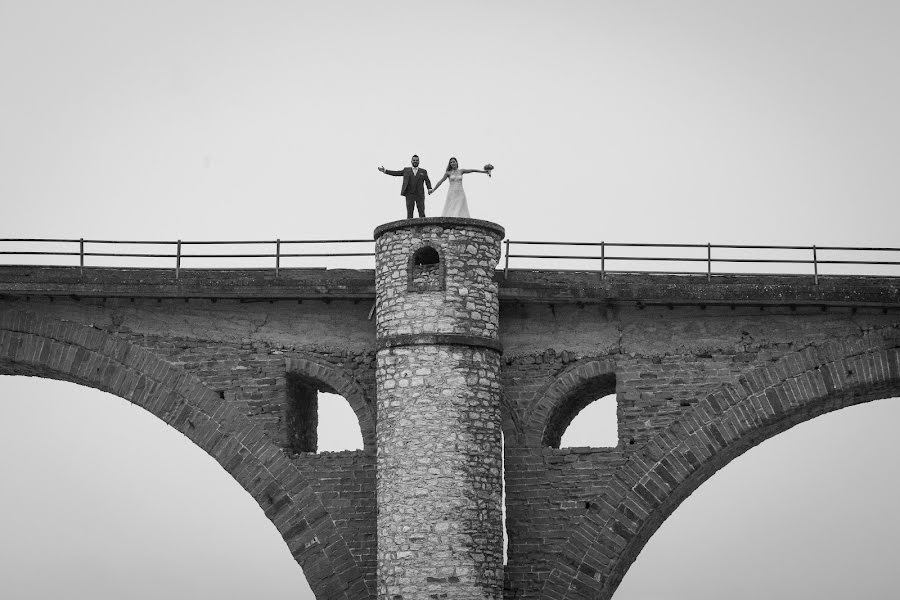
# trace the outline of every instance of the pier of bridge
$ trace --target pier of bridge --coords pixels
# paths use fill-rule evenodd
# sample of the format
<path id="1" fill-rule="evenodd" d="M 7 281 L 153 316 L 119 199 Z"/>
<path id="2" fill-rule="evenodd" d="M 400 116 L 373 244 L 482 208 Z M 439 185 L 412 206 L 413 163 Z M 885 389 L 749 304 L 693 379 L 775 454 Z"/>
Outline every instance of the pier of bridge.
<path id="1" fill-rule="evenodd" d="M 852 404 L 900 396 L 900 278 L 863 276 L 691 275 L 512 270 L 495 272 L 503 232 L 497 225 L 466 219 L 434 218 L 399 222 L 378 228 L 377 270 L 325 269 L 181 269 L 176 279 L 171 269 L 0 266 L 0 373 L 61 379 L 107 391 L 150 411 L 207 451 L 251 494 L 279 530 L 319 599 L 462 597 L 568 599 L 609 598 L 643 546 L 678 504 L 717 470 L 757 444 L 805 420 Z M 355 411 L 364 442 L 363 450 L 317 454 L 313 430 L 316 392 L 341 394 Z M 615 393 L 619 444 L 612 448 L 559 448 L 560 437 L 576 414 L 594 399 Z M 415 451 L 442 459 L 410 481 L 406 437 L 435 435 L 436 439 Z M 501 451 L 505 463 L 508 563 L 498 555 L 500 478 L 493 474 Z M 418 507 L 424 517 L 416 532 L 401 535 L 393 511 L 407 515 Z M 419 495 L 410 487 L 430 476 L 443 479 Z M 403 421 L 405 405 L 432 412 Z M 439 443 L 459 433 L 452 452 Z M 441 502 L 457 507 L 440 514 Z"/>

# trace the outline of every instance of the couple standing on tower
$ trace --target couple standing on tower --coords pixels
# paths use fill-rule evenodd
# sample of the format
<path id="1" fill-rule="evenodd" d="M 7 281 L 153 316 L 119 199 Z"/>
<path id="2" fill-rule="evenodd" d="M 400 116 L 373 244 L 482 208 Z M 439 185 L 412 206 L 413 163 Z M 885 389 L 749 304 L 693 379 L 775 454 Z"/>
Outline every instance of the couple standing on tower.
<path id="1" fill-rule="evenodd" d="M 411 159 L 411 167 L 407 167 L 399 171 L 387 170 L 382 166 L 377 169 L 381 172 L 390 175 L 403 177 L 401 193 L 406 199 L 407 219 L 413 218 L 413 207 L 417 208 L 419 217 L 425 217 L 424 204 L 425 197 L 424 189 L 427 184 L 429 196 L 446 180 L 449 180 L 447 197 L 441 216 L 450 217 L 470 217 L 467 205 L 466 196 L 462 186 L 462 178 L 465 173 L 484 173 L 490 176 L 494 166 L 487 164 L 482 170 L 472 169 L 459 169 L 458 162 L 455 157 L 450 158 L 445 174 L 433 188 L 426 170 L 419 167 L 419 155 L 413 155 Z"/>

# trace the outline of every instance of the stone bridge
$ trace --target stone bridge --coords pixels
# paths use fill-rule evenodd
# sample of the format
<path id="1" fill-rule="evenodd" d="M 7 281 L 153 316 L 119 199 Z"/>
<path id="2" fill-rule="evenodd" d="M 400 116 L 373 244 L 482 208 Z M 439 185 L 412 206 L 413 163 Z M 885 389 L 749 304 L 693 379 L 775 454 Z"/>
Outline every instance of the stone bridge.
<path id="1" fill-rule="evenodd" d="M 798 423 L 842 407 L 900 395 L 900 280 L 888 278 L 844 277 L 744 276 L 682 276 L 515 271 L 492 275 L 499 295 L 500 384 L 499 413 L 504 436 L 508 561 L 503 568 L 502 598 L 510 599 L 609 599 L 633 561 L 660 525 L 692 491 L 741 453 Z M 156 415 L 205 450 L 250 493 L 279 531 L 319 599 L 394 598 L 379 590 L 378 513 L 392 510 L 376 502 L 377 395 L 376 274 L 370 270 L 260 270 L 182 270 L 176 281 L 171 271 L 149 269 L 2 267 L 0 271 L 0 373 L 62 379 L 115 394 Z M 340 394 L 355 411 L 365 447 L 361 451 L 315 453 L 316 391 Z M 616 394 L 619 444 L 612 448 L 559 448 L 560 437 L 575 415 L 591 401 L 611 393 Z M 447 581 L 429 577 L 435 599 Z"/>

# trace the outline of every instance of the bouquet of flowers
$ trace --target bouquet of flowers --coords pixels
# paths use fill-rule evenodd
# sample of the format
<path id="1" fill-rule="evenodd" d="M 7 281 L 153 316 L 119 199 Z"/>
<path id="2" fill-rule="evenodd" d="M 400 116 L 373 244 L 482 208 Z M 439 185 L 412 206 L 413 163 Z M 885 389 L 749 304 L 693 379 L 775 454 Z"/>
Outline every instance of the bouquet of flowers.
<path id="1" fill-rule="evenodd" d="M 483 170 L 486 171 L 487 175 L 491 177 L 491 173 L 494 168 L 495 167 L 491 164 L 488 164 L 484 165 Z"/>

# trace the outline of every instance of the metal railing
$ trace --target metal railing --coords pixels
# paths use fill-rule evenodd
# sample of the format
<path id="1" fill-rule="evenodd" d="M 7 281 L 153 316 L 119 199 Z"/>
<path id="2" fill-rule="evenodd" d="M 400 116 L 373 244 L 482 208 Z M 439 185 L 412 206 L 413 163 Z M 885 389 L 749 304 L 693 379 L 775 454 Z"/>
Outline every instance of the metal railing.
<path id="1" fill-rule="evenodd" d="M 809 266 L 799 272 L 777 274 L 790 274 L 811 275 L 818 285 L 820 276 L 836 274 L 823 272 L 821 268 L 831 265 L 852 265 L 874 267 L 900 267 L 900 248 L 881 247 L 797 246 L 735 245 L 731 244 L 666 244 L 587 242 L 557 242 L 512 240 L 506 239 L 505 244 L 504 277 L 508 276 L 511 259 L 550 260 L 571 262 L 576 261 L 599 262 L 599 268 L 578 270 L 599 271 L 602 279 L 609 273 L 651 273 L 689 275 L 705 274 L 708 282 L 715 275 L 756 274 L 715 269 L 716 264 Z M 515 254 L 511 249 L 512 245 L 551 246 L 565 248 L 587 248 L 594 251 L 590 254 Z M 697 265 L 696 269 L 680 270 L 610 269 L 606 266 L 610 263 L 677 263 L 690 266 Z M 630 251 L 637 248 L 671 250 L 664 256 L 641 255 Z M 727 253 L 735 250 L 759 252 L 762 256 L 734 256 Z M 874 260 L 865 256 L 875 252 L 890 255 L 893 260 Z M 804 253 L 806 258 L 794 256 L 769 257 L 772 252 Z M 896 273 L 858 273 L 884 276 L 900 276 L 900 269 L 896 269 Z M 621 249 L 630 249 L 627 254 L 620 254 Z M 837 255 L 823 257 L 822 252 Z M 695 251 L 686 255 L 684 251 Z"/>
<path id="2" fill-rule="evenodd" d="M 900 277 L 900 248 L 879 247 L 799 246 L 795 245 L 671 244 L 587 242 L 525 241 L 506 239 L 504 243 L 504 275 L 508 276 L 511 263 L 518 270 L 533 268 L 526 265 L 556 261 L 547 269 L 560 271 L 560 265 L 590 265 L 569 270 L 600 272 L 601 279 L 612 273 L 679 274 L 705 275 L 708 281 L 715 275 L 754 274 L 785 274 L 784 267 L 794 269 L 789 274 L 810 275 L 817 284 L 820 277 L 839 274 L 868 275 Z M 77 265 L 69 264 L 51 266 L 77 266 L 81 269 L 103 266 L 98 259 L 153 259 L 164 262 L 162 268 L 172 268 L 177 279 L 185 262 L 192 268 L 235 268 L 233 264 L 220 266 L 222 260 L 251 259 L 256 263 L 251 268 L 273 270 L 277 278 L 285 268 L 299 268 L 285 265 L 284 259 L 321 259 L 375 256 L 372 247 L 359 247 L 375 243 L 370 239 L 230 241 L 156 240 L 137 240 L 131 241 L 86 239 L 0 238 L 0 256 L 77 257 Z M 543 254 L 520 253 L 515 246 L 554 247 L 558 252 Z M 767 273 L 749 273 L 740 269 L 750 265 L 763 265 L 771 268 Z M 854 273 L 835 273 L 833 268 L 839 265 L 861 267 Z M 109 246 L 120 248 L 125 246 L 138 247 L 135 251 L 112 251 Z M 216 267 L 197 267 L 197 261 L 216 263 Z M 261 249 L 257 251 L 234 252 L 235 247 Z M 190 252 L 196 248 L 214 248 L 218 251 Z M 660 265 L 662 269 L 646 269 L 644 265 Z M 133 263 L 116 267 L 138 268 Z M 722 265 L 732 265 L 732 270 L 722 269 Z M 627 267 L 618 270 L 609 265 Z M 147 247 L 162 249 L 150 251 Z"/>
<path id="3" fill-rule="evenodd" d="M 283 268 L 282 260 L 294 258 L 359 257 L 375 256 L 373 251 L 363 252 L 346 251 L 332 252 L 303 252 L 291 251 L 292 246 L 326 245 L 374 244 L 372 239 L 314 240 L 217 241 L 177 240 L 173 241 L 143 240 L 124 241 L 120 240 L 23 238 L 2 238 L 0 242 L 0 255 L 11 256 L 35 256 L 78 257 L 78 265 L 83 273 L 86 266 L 86 259 L 95 257 L 116 258 L 145 258 L 174 260 L 174 276 L 178 279 L 184 261 L 199 259 L 215 260 L 220 259 L 274 259 L 274 265 L 256 268 L 273 269 L 277 278 Z M 269 247 L 271 251 L 252 252 L 192 253 L 186 250 L 192 247 L 215 247 L 227 249 L 231 246 L 245 246 Z M 111 245 L 150 246 L 172 249 L 167 252 L 119 252 L 103 251 L 103 247 Z M 43 246 L 78 245 L 70 250 L 51 249 L 47 250 L 5 250 L 5 245 L 11 243 Z"/>

